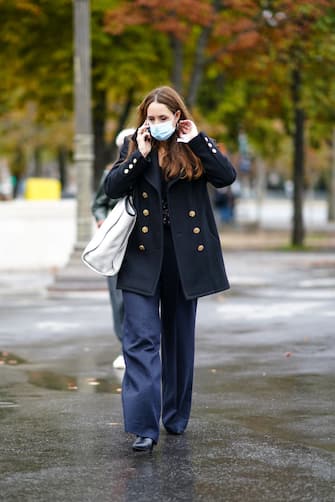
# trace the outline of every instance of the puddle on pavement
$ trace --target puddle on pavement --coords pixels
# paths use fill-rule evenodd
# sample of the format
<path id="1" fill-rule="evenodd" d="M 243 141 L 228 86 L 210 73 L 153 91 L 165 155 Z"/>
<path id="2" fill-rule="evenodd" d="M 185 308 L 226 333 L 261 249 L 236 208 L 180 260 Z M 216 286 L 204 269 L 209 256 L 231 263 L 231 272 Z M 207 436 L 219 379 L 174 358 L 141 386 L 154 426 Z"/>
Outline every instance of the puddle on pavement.
<path id="1" fill-rule="evenodd" d="M 118 372 L 114 379 L 107 379 L 91 377 L 75 377 L 68 375 L 61 374 L 46 370 L 34 370 L 27 372 L 28 378 L 28 382 L 33 385 L 47 389 L 62 391 L 77 391 L 82 392 L 113 393 L 117 394 L 121 392 L 121 381 L 123 374 L 122 370 Z"/>
<path id="2" fill-rule="evenodd" d="M 0 419 L 1 419 L 5 417 L 14 409 L 18 408 L 19 404 L 13 400 L 11 395 L 5 390 L 4 389 L 0 389 Z"/>
<path id="3" fill-rule="evenodd" d="M 21 364 L 25 364 L 27 361 L 20 357 L 10 352 L 4 351 L 0 351 L 0 365 L 8 365 L 15 366 Z"/>
<path id="4" fill-rule="evenodd" d="M 0 399 L 0 410 L 3 409 L 15 408 L 19 406 L 18 404 L 12 401 L 4 401 Z"/>

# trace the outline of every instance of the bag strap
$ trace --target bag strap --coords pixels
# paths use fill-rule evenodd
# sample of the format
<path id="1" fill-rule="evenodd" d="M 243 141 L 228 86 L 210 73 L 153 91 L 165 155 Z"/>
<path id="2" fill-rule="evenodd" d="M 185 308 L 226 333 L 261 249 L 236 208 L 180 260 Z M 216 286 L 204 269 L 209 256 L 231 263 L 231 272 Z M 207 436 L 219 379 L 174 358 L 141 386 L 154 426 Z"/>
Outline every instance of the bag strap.
<path id="1" fill-rule="evenodd" d="M 125 199 L 125 208 L 127 212 L 130 216 L 136 216 L 136 210 L 133 199 L 133 195 L 132 194 L 128 194 Z"/>

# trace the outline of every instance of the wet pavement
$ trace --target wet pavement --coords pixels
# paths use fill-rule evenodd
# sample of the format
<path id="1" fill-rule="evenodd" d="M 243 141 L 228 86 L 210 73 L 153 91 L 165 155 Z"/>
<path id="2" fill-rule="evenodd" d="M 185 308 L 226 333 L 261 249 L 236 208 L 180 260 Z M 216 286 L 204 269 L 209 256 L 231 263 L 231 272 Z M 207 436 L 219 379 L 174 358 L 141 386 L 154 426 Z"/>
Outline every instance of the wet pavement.
<path id="1" fill-rule="evenodd" d="M 188 431 L 182 436 L 169 436 L 162 430 L 160 441 L 152 455 L 134 454 L 131 450 L 132 437 L 123 432 L 120 396 L 122 371 L 113 369 L 111 363 L 120 350 L 112 330 L 107 291 L 71 291 L 48 294 L 47 288 L 54 279 L 49 272 L 0 273 L 0 499 L 6 501 L 142 502 L 147 501 L 307 501 L 329 502 L 335 500 L 335 407 L 334 403 L 335 335 L 335 254 L 331 253 L 237 252 L 226 253 L 225 259 L 232 286 L 231 292 L 201 299 L 199 305 L 193 409 Z"/>

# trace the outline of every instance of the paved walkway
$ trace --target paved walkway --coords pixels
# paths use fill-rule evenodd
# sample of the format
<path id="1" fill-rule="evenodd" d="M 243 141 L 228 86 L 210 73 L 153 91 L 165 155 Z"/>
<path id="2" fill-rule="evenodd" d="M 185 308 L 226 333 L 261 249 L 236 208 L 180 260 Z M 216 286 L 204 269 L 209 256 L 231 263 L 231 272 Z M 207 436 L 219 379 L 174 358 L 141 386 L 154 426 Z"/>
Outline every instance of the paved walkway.
<path id="1" fill-rule="evenodd" d="M 335 339 L 334 335 L 335 253 L 318 252 L 308 253 L 226 251 L 225 256 L 232 287 L 230 292 L 201 299 L 199 303 L 193 409 L 187 433 L 180 437 L 167 436 L 162 429 L 161 439 L 152 456 L 134 454 L 130 448 L 132 438 L 123 432 L 120 392 L 122 372 L 112 369 L 111 362 L 120 349 L 111 328 L 110 308 L 106 291 L 71 291 L 54 296 L 48 295 L 46 288 L 54 276 L 47 270 L 0 274 L 4 287 L 0 288 L 0 426 L 1 434 L 0 483 L 1 499 L 7 502 L 145 502 L 149 501 L 306 502 L 333 502 L 335 475 L 334 400 L 331 393 L 334 386 Z"/>

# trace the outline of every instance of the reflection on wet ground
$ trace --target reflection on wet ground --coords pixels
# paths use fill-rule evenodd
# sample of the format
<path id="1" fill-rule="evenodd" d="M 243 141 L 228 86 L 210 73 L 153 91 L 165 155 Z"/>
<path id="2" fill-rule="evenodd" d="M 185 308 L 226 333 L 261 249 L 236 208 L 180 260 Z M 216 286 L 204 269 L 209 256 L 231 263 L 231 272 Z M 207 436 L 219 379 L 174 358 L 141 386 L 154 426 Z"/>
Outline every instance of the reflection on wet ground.
<path id="1" fill-rule="evenodd" d="M 24 364 L 26 361 L 21 357 L 14 354 L 10 352 L 4 351 L 0 351 L 0 365 L 5 365 L 5 364 L 9 365 L 13 365 Z"/>
<path id="2" fill-rule="evenodd" d="M 201 395 L 201 400 L 205 405 L 207 412 L 223 416 L 227 419 L 248 427 L 255 431 L 274 434 L 278 438 L 295 441 L 299 435 L 299 442 L 335 451 L 335 418 L 333 401 L 328 399 L 329 391 L 334 385 L 333 375 L 304 374 L 300 375 L 273 375 L 258 371 L 255 366 L 252 373 L 249 364 L 248 373 L 244 377 L 245 365 L 227 365 L 223 368 L 197 369 L 195 376 L 195 399 Z M 103 393 L 112 394 L 121 394 L 122 371 L 114 369 L 114 375 L 107 379 L 84 376 L 76 377 L 45 370 L 26 370 L 28 384 L 44 389 L 58 391 L 75 391 L 81 394 Z M 0 408 L 11 408 L 19 405 L 12 401 L 0 400 Z"/>
<path id="3" fill-rule="evenodd" d="M 0 467 L 4 475 L 0 480 L 0 490 L 11 500 L 46 501 L 52 492 L 54 501 L 129 501 L 166 500 L 205 501 L 210 500 L 249 501 L 332 501 L 334 476 L 334 403 L 328 396 L 333 384 L 331 376 L 315 374 L 273 374 L 261 371 L 256 365 L 243 376 L 248 361 L 239 364 L 197 368 L 195 373 L 194 400 L 192 416 L 187 433 L 181 437 L 168 436 L 162 429 L 160 442 L 151 456 L 133 454 L 130 448 L 132 438 L 123 432 L 120 398 L 116 389 L 120 382 L 116 374 L 108 380 L 85 376 L 85 367 L 76 377 L 49 371 L 22 369 L 28 378 L 2 389 L 0 393 L 0 423 L 3 436 L 2 447 L 4 454 Z M 9 372 L 22 372 L 19 368 L 7 367 Z"/>
<path id="4" fill-rule="evenodd" d="M 93 388 L 95 392 L 112 393 L 120 393 L 121 391 L 120 382 L 122 378 L 122 372 L 118 371 L 119 375 L 113 379 L 106 379 L 91 377 L 81 378 L 60 374 L 45 370 L 27 371 L 28 378 L 28 382 L 32 384 L 46 389 L 57 390 L 79 391 L 82 392 L 91 392 Z"/>
<path id="5" fill-rule="evenodd" d="M 0 488 L 5 500 L 58 501 L 105 501 L 126 502 L 155 500 L 170 501 L 242 501 L 332 501 L 333 463 L 334 457 L 324 448 L 310 446 L 300 433 L 287 437 L 277 426 L 284 426 L 284 421 L 276 420 L 276 403 L 270 406 L 274 418 L 270 421 L 264 400 L 268 398 L 263 394 L 248 400 L 248 386 L 237 384 L 223 388 L 217 380 L 213 382 L 211 377 L 218 378 L 222 369 L 215 373 L 204 370 L 198 371 L 192 418 L 185 436 L 169 436 L 162 431 L 159 444 L 152 455 L 136 455 L 129 449 L 133 438 L 123 433 L 119 397 L 114 394 L 105 394 L 58 391 L 49 391 L 26 384 L 14 392 L 21 407 L 6 410 L 6 415 L 0 415 L 3 437 Z M 263 410 L 259 405 L 263 399 Z"/>
<path id="6" fill-rule="evenodd" d="M 195 379 L 195 396 L 202 394 L 201 400 L 206 403 L 206 408 L 208 412 L 224 416 L 227 420 L 232 420 L 255 431 L 272 434 L 279 438 L 294 441 L 299 436 L 300 442 L 319 447 L 335 452 L 335 414 L 334 403 L 328 399 L 329 392 L 334 386 L 334 379 L 332 375 L 303 374 L 299 375 L 269 375 L 264 371 L 255 376 L 250 373 L 250 367 L 246 376 L 242 376 L 245 368 L 238 365 L 228 365 L 223 368 L 197 369 Z M 107 379 L 91 377 L 75 377 L 44 370 L 27 371 L 28 383 L 45 389 L 61 391 L 75 391 L 88 394 L 95 393 L 121 394 L 122 371 L 114 369 L 114 375 Z M 0 401 L 0 408 L 17 406 L 17 404 L 9 401 Z M 221 406 L 217 406 L 221 395 L 222 398 Z M 197 390 L 199 381 L 201 381 L 199 392 Z M 211 405 L 210 396 L 213 402 Z"/>

